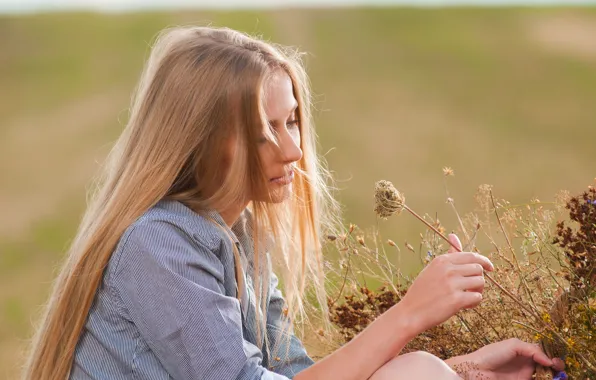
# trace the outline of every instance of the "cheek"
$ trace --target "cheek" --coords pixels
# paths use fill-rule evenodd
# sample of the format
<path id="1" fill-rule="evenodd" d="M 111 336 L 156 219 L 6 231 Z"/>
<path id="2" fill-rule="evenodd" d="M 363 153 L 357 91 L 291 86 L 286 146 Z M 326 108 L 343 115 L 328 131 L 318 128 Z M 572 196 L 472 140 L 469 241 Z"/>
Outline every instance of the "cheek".
<path id="1" fill-rule="evenodd" d="M 227 172 L 231 166 L 234 158 L 236 149 L 235 145 L 236 141 L 235 138 L 228 138 L 223 144 L 221 151 L 221 167 L 222 171 Z"/>
<path id="2" fill-rule="evenodd" d="M 261 162 L 266 173 L 268 173 L 269 169 L 274 158 L 274 149 L 270 146 L 273 144 L 262 144 L 264 145 L 260 146 L 258 150 Z"/>

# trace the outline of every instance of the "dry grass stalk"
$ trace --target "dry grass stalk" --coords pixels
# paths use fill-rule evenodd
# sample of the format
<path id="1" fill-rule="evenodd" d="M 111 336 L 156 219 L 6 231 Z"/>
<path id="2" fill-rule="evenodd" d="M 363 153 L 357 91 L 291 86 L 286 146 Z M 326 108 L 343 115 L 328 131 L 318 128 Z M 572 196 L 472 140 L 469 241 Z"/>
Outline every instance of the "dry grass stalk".
<path id="1" fill-rule="evenodd" d="M 497 265 L 485 290 L 483 303 L 475 309 L 463 311 L 443 324 L 425 332 L 409 342 L 403 352 L 424 350 L 443 358 L 469 353 L 487 344 L 513 337 L 528 341 L 540 342 L 549 354 L 565 359 L 569 378 L 582 380 L 596 379 L 596 229 L 596 190 L 592 187 L 578 197 L 564 197 L 569 216 L 567 222 L 560 222 L 553 228 L 557 215 L 552 204 L 536 200 L 524 205 L 513 205 L 503 200 L 494 199 L 491 186 L 480 186 L 477 196 L 479 211 L 458 217 L 460 232 L 468 238 L 465 245 L 470 248 L 484 247 L 486 255 Z M 341 256 L 341 285 L 337 296 L 329 300 L 330 318 L 337 330 L 328 337 L 338 344 L 350 340 L 377 317 L 401 299 L 413 281 L 392 264 L 377 232 L 367 234 L 352 224 L 346 235 L 328 239 Z M 402 195 L 386 181 L 377 185 L 377 200 L 376 211 L 383 218 L 405 210 L 413 214 L 429 228 L 421 237 L 419 253 L 425 264 L 444 252 L 438 236 L 444 237 L 444 228 L 438 220 L 420 216 L 408 208 Z M 552 372 L 547 369 L 538 370 L 537 378 L 552 379 Z M 388 239 L 386 246 L 399 250 L 397 243 Z M 406 243 L 409 251 L 416 252 L 412 245 Z M 371 290 L 376 283 L 380 285 L 376 291 Z M 475 231 L 470 238 L 466 231 Z"/>

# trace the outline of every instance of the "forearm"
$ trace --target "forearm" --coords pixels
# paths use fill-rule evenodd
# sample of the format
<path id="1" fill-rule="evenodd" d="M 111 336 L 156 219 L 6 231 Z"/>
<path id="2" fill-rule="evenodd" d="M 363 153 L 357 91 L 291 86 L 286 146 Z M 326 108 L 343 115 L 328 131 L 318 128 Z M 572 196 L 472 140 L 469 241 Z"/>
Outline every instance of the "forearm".
<path id="1" fill-rule="evenodd" d="M 398 304 L 382 315 L 351 341 L 333 353 L 297 375 L 296 380 L 340 379 L 345 380 L 360 380 L 367 379 L 377 370 L 400 352 L 407 343 L 419 333 L 411 320 L 411 315 Z"/>

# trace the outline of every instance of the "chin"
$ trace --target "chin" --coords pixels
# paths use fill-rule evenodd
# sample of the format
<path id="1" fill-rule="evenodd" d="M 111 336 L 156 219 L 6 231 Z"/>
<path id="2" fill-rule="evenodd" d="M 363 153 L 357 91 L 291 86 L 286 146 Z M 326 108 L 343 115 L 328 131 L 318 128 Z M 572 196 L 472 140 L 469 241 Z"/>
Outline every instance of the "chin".
<path id="1" fill-rule="evenodd" d="M 285 186 L 282 188 L 276 189 L 270 193 L 269 199 L 267 201 L 271 203 L 279 204 L 284 202 L 290 198 L 292 194 L 292 189 L 291 185 L 287 185 L 289 186 Z"/>
<path id="2" fill-rule="evenodd" d="M 282 203 L 288 200 L 291 196 L 291 192 L 287 191 L 288 192 L 284 192 L 281 194 L 275 194 L 271 197 L 270 201 L 271 203 L 275 203 L 277 204 Z"/>

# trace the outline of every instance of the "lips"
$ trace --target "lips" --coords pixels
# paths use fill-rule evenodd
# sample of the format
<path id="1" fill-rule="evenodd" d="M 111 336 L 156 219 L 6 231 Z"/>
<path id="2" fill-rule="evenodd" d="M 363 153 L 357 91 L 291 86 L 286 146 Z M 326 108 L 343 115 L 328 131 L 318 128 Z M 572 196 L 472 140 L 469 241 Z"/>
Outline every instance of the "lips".
<path id="1" fill-rule="evenodd" d="M 294 175 L 294 171 L 292 170 L 287 174 L 283 176 L 277 177 L 271 179 L 270 182 L 282 185 L 286 185 L 291 183 L 293 181 Z"/>

